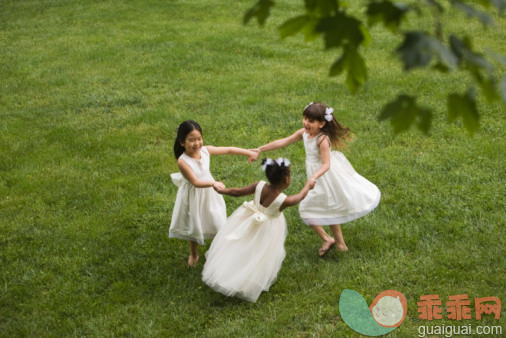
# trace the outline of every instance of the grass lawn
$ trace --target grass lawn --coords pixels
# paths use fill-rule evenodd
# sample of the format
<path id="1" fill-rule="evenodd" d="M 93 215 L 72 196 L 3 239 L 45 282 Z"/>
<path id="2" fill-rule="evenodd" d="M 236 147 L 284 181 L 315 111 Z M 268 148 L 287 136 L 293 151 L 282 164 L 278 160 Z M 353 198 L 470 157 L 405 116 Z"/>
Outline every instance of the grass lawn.
<path id="1" fill-rule="evenodd" d="M 35 336 L 92 335 L 149 336 L 154 335 L 359 336 L 342 321 L 337 303 L 344 288 L 361 292 L 368 304 L 383 290 L 394 289 L 406 295 L 409 312 L 402 326 L 388 335 L 394 337 L 417 336 L 420 325 L 492 325 L 505 327 L 506 305 L 498 321 L 490 315 L 475 321 L 473 298 L 495 296 L 506 302 L 506 254 L 505 205 L 506 163 L 504 106 L 479 101 L 481 129 L 470 138 L 459 121 L 447 124 L 445 95 L 451 90 L 463 93 L 470 84 L 467 74 L 438 75 L 419 71 L 404 73 L 392 50 L 402 39 L 377 26 L 371 30 L 373 41 L 365 53 L 370 75 L 366 87 L 355 96 L 348 94 L 343 77 L 329 78 L 327 72 L 338 53 L 323 50 L 321 41 L 306 43 L 300 35 L 280 41 L 277 28 L 285 19 L 301 12 L 301 1 L 279 1 L 265 27 L 242 26 L 242 15 L 255 1 L 180 0 L 172 1 L 108 1 L 74 0 L 16 1 L 2 0 L 0 10 L 0 336 Z M 187 266 L 188 242 L 167 238 L 176 190 L 168 174 L 178 171 L 172 150 L 177 125 L 188 118 L 201 123 L 205 144 L 251 148 L 290 134 L 301 127 L 302 108 L 311 101 L 322 101 L 335 108 L 337 119 L 352 130 L 356 138 L 345 154 L 358 172 L 378 186 L 383 196 L 378 208 L 365 217 L 342 226 L 349 253 L 331 252 L 324 260 L 317 257 L 320 240 L 299 218 L 297 207 L 285 210 L 289 231 L 285 245 L 287 256 L 275 284 L 253 304 L 217 294 L 200 281 L 204 254 L 210 243 L 200 248 L 202 260 L 194 270 Z M 377 120 L 381 107 L 402 92 L 420 95 L 419 103 L 435 111 L 430 137 L 414 130 L 395 136 L 389 124 Z M 452 295 L 467 294 L 471 300 L 473 320 L 419 320 L 417 306 L 420 295 L 439 294 L 444 305 Z M 506 20 L 496 16 L 496 29 L 488 29 L 462 15 L 449 12 L 451 30 L 464 30 L 476 39 L 476 48 L 506 55 Z M 249 165 L 244 157 L 214 156 L 211 165 L 213 176 L 229 186 L 243 186 L 264 178 L 259 162 Z M 292 161 L 292 183 L 287 194 L 298 192 L 305 182 L 304 145 L 300 143 L 265 155 L 272 157 L 285 156 Z M 229 214 L 250 197 L 236 199 L 225 197 Z M 405 29 L 419 25 L 421 19 L 412 16 Z M 359 13 L 360 7 L 352 1 L 352 11 Z M 432 22 L 422 23 L 429 30 Z"/>

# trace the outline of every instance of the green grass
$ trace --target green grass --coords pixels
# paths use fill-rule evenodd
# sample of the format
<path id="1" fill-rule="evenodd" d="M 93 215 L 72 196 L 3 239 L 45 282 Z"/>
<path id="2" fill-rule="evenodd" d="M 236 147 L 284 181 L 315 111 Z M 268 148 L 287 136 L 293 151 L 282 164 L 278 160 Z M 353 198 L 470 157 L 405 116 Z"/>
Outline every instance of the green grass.
<path id="1" fill-rule="evenodd" d="M 452 294 L 468 294 L 470 298 L 496 296 L 505 302 L 505 178 L 504 107 L 479 101 L 481 129 L 470 139 L 460 123 L 446 123 L 445 96 L 451 89 L 464 93 L 470 82 L 466 74 L 439 75 L 416 71 L 406 74 L 390 52 L 401 39 L 379 27 L 372 29 L 373 41 L 365 53 L 369 69 L 369 82 L 355 97 L 347 92 L 343 78 L 327 78 L 327 72 L 337 53 L 322 50 L 322 42 L 305 43 L 301 36 L 279 41 L 277 27 L 288 17 L 300 13 L 300 1 L 280 1 L 265 27 L 242 26 L 242 15 L 254 1 L 0 1 L 0 336 L 121 335 L 152 335 L 359 336 L 342 322 L 338 306 L 340 292 L 347 287 L 363 294 L 369 304 L 379 292 L 395 288 L 407 297 L 409 309 L 405 322 L 390 337 L 416 336 L 419 325 L 505 325 L 505 306 L 499 322 L 487 316 L 482 321 L 420 321 L 416 303 L 421 295 L 440 294 L 444 304 Z M 381 204 L 372 214 L 342 226 L 350 253 L 331 252 L 326 259 L 318 259 L 319 238 L 299 220 L 297 208 L 285 210 L 289 231 L 286 243 L 287 256 L 275 284 L 253 304 L 221 296 L 201 282 L 202 263 L 195 269 L 187 268 L 188 243 L 167 238 L 176 191 L 168 175 L 178 169 L 172 151 L 176 126 L 185 119 L 196 119 L 203 128 L 205 145 L 255 147 L 293 132 L 301 126 L 301 110 L 308 102 L 320 100 L 335 108 L 337 118 L 357 136 L 346 155 L 359 173 L 376 184 L 382 192 Z M 420 95 L 419 103 L 435 110 L 430 138 L 415 130 L 395 136 L 388 124 L 376 120 L 382 106 L 402 92 Z M 264 178 L 258 164 L 249 165 L 244 158 L 212 157 L 212 175 L 230 186 L 242 186 Z M 506 55 L 504 18 L 495 17 L 497 29 L 487 29 L 461 15 L 452 14 L 451 27 L 478 38 L 476 47 Z M 286 193 L 296 193 L 305 181 L 303 145 L 297 144 L 267 155 L 288 157 L 292 162 L 293 183 Z M 229 214 L 246 199 L 226 199 Z M 421 20 L 413 16 L 405 27 L 415 26 Z"/>

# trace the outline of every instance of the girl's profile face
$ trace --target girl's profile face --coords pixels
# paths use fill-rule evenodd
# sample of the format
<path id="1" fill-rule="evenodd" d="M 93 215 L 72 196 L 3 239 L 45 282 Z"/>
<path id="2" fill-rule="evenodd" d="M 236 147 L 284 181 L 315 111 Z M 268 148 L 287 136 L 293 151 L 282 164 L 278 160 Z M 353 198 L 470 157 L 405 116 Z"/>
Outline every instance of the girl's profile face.
<path id="1" fill-rule="evenodd" d="M 185 152 L 188 156 L 192 157 L 194 155 L 198 155 L 203 145 L 203 139 L 201 133 L 196 129 L 194 129 L 194 130 L 187 134 L 184 142 L 181 142 L 181 145 L 185 148 Z"/>
<path id="2" fill-rule="evenodd" d="M 319 121 L 315 119 L 310 119 L 304 115 L 303 120 L 303 126 L 305 130 L 305 132 L 311 136 L 315 136 L 320 133 L 320 129 L 325 125 L 325 122 Z"/>

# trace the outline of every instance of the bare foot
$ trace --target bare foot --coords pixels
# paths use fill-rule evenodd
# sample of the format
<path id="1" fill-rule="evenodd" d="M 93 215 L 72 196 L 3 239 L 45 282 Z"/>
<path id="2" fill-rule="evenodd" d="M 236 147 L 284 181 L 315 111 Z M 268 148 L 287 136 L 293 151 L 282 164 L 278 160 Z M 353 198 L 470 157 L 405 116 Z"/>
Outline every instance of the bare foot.
<path id="1" fill-rule="evenodd" d="M 188 265 L 191 267 L 195 267 L 197 265 L 199 258 L 198 254 L 196 257 L 191 255 L 190 254 L 188 261 Z"/>
<path id="2" fill-rule="evenodd" d="M 319 257 L 324 257 L 336 243 L 334 239 L 332 237 L 331 240 L 327 241 L 324 242 L 321 247 L 319 251 Z"/>
<path id="3" fill-rule="evenodd" d="M 337 244 L 336 247 L 337 251 L 346 252 L 348 251 L 348 246 L 347 248 L 346 244 Z"/>

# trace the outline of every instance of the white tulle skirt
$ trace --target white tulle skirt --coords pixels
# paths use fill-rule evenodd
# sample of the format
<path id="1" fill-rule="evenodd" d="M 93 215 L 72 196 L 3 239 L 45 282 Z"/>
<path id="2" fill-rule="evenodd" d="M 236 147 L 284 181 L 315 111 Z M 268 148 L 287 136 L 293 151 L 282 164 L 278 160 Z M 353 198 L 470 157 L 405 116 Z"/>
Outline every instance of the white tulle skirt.
<path id="1" fill-rule="evenodd" d="M 227 296 L 234 296 L 255 303 L 262 291 L 267 291 L 275 280 L 285 257 L 284 242 L 287 234 L 285 217 L 281 214 L 274 218 L 269 218 L 255 209 L 254 202 L 244 202 L 228 219 L 216 236 L 206 254 L 206 261 L 202 274 L 204 282 L 213 289 Z"/>
<path id="2" fill-rule="evenodd" d="M 381 196 L 380 190 L 372 183 L 357 173 L 350 163 L 342 153 L 338 151 L 332 151 L 330 169 L 322 176 L 317 181 L 316 185 L 308 194 L 304 200 L 300 203 L 299 212 L 302 219 L 307 225 L 329 225 L 346 223 L 365 215 L 377 207 Z M 321 167 L 321 162 L 310 162 L 306 161 L 306 169 L 308 178 Z"/>

